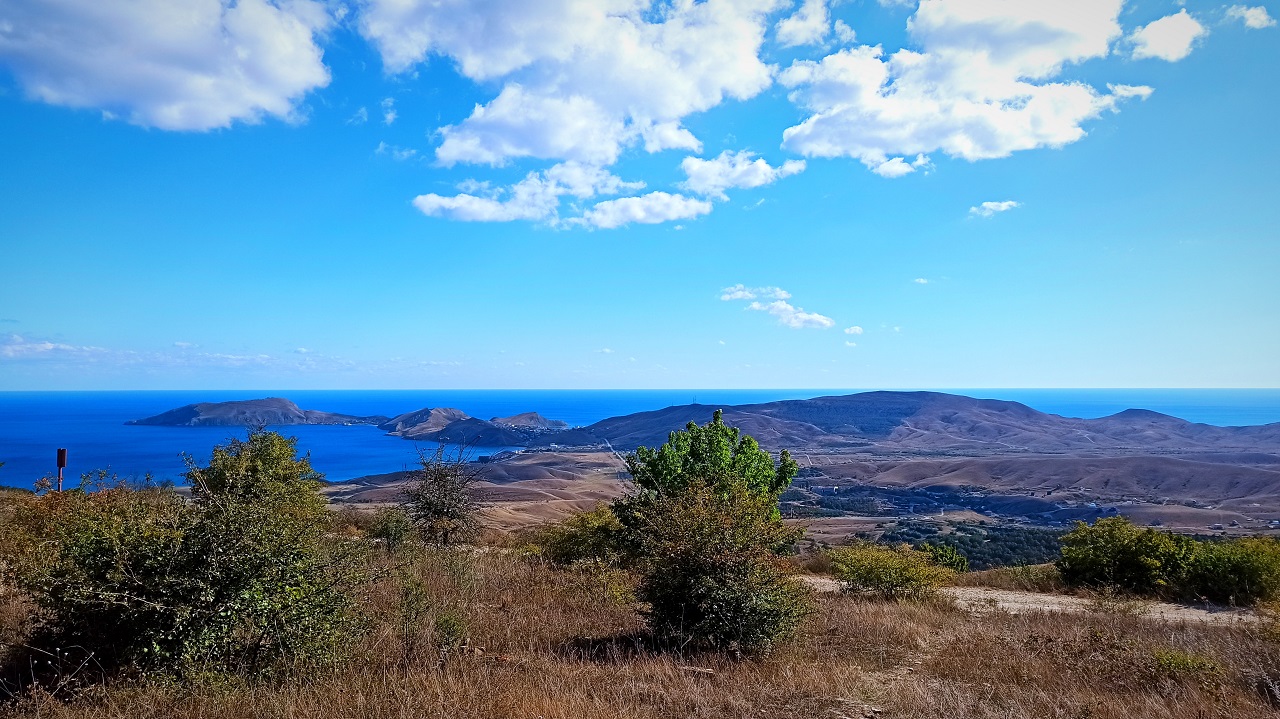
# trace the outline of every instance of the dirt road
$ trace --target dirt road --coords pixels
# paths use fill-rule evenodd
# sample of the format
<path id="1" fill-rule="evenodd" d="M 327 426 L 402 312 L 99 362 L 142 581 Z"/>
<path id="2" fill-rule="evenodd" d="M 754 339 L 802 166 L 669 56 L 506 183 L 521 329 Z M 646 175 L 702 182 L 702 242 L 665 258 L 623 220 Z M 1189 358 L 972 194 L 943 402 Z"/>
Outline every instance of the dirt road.
<path id="1" fill-rule="evenodd" d="M 960 606 L 972 612 L 1004 611 L 1016 614 L 1037 611 L 1075 613 L 1098 612 L 1120 612 L 1172 622 L 1184 621 L 1227 624 L 1242 622 L 1255 622 L 1260 619 L 1254 611 L 1246 609 L 1184 605 L 1142 600 L 1119 601 L 1090 599 L 1072 596 L 976 587 L 946 587 L 941 590 L 944 595 L 952 597 Z M 839 583 L 827 577 L 804 576 L 803 580 L 818 592 L 839 592 Z"/>

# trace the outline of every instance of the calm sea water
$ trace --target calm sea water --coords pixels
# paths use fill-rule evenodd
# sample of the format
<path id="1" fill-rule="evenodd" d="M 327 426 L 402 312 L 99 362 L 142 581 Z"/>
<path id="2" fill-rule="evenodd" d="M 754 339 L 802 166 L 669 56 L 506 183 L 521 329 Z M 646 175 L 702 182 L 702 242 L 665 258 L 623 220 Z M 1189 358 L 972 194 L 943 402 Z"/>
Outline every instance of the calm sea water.
<path id="1" fill-rule="evenodd" d="M 0 392 L 0 484 L 29 487 L 38 477 L 55 472 L 55 449 L 69 448 L 68 477 L 106 466 L 123 476 L 141 476 L 149 471 L 159 478 L 180 478 L 184 452 L 206 462 L 212 447 L 241 432 L 231 428 L 179 428 L 124 426 L 125 421 L 154 415 L 185 404 L 283 396 L 304 408 L 358 415 L 393 415 L 426 407 L 456 407 L 475 417 L 487 418 L 532 411 L 576 425 L 586 425 L 608 417 L 693 402 L 728 405 L 851 393 L 858 390 L 489 390 L 387 391 L 215 391 L 51 392 Z M 1095 418 L 1131 408 L 1151 409 L 1196 422 L 1227 426 L 1280 422 L 1280 390 L 1120 390 L 976 389 L 947 391 L 977 397 L 1019 401 L 1041 411 L 1072 417 Z M 403 469 L 415 464 L 417 444 L 387 435 L 373 427 L 291 426 L 284 431 L 298 438 L 300 450 L 311 452 L 312 464 L 332 481 Z M 502 448 L 474 448 L 482 455 Z"/>

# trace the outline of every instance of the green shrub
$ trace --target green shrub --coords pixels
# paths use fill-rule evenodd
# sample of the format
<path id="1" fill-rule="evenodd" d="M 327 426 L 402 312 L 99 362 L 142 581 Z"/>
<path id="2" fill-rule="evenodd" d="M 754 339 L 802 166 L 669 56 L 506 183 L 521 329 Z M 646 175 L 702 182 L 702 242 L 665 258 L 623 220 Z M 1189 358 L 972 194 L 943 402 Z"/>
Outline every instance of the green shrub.
<path id="1" fill-rule="evenodd" d="M 1075 528 L 1062 537 L 1061 557 L 1056 564 L 1065 582 L 1070 585 L 1096 588 L 1113 587 L 1127 592 L 1164 595 L 1177 592 L 1185 583 L 1192 566 L 1198 543 L 1189 538 L 1134 525 L 1125 518 L 1118 516 L 1100 519 L 1092 526 L 1077 521 Z"/>
<path id="2" fill-rule="evenodd" d="M 1152 658 L 1156 673 L 1167 678 L 1180 679 L 1188 678 L 1211 682 L 1220 678 L 1223 673 L 1221 665 L 1211 658 L 1191 652 L 1174 649 L 1158 649 L 1153 652 Z"/>
<path id="3" fill-rule="evenodd" d="M 378 511 L 374 516 L 368 531 L 368 536 L 373 539 L 381 540 L 385 545 L 388 551 L 395 551 L 413 534 L 413 523 L 411 518 L 402 507 L 389 507 Z"/>
<path id="4" fill-rule="evenodd" d="M 305 458 L 297 459 L 294 440 L 261 430 L 215 449 L 208 467 L 190 466 L 193 501 L 187 502 L 169 487 L 131 488 L 119 483 L 96 491 L 54 492 L 25 504 L 18 519 L 27 540 L 9 560 L 18 583 L 41 609 L 32 641 L 36 647 L 83 647 L 107 671 L 136 669 L 179 673 L 207 670 L 255 673 L 330 662 L 341 654 L 354 623 L 353 602 L 345 590 L 358 578 L 346 549 L 326 540 L 326 501 L 317 493 L 320 478 Z"/>
<path id="5" fill-rule="evenodd" d="M 1280 597 L 1280 542 L 1273 538 L 1256 537 L 1220 542 L 1200 542 L 1184 585 L 1180 593 L 1188 599 L 1207 599 L 1215 602 L 1242 605 L 1251 605 Z"/>
<path id="6" fill-rule="evenodd" d="M 929 555 L 934 563 L 958 573 L 963 573 L 969 570 L 968 559 L 953 546 L 948 544 L 941 544 L 923 543 L 918 549 Z"/>
<path id="7" fill-rule="evenodd" d="M 956 575 L 954 571 L 936 564 L 928 553 L 912 549 L 905 544 L 894 547 L 869 543 L 861 543 L 831 550 L 830 555 L 836 579 L 840 581 L 844 590 L 848 592 L 866 593 L 888 599 L 902 598 L 917 599 L 927 598 Z"/>
<path id="8" fill-rule="evenodd" d="M 663 495 L 640 507 L 634 516 L 641 576 L 636 596 L 648 605 L 648 623 L 657 638 L 684 647 L 766 651 L 777 641 L 791 634 L 810 609 L 808 590 L 787 572 L 785 562 L 774 550 L 795 542 L 800 533 L 784 525 L 776 516 L 777 500 L 740 485 L 716 486 L 695 479 L 678 492 Z"/>
<path id="9" fill-rule="evenodd" d="M 547 559 L 561 566 L 583 561 L 601 562 L 607 564 L 619 564 L 626 553 L 626 545 L 622 538 L 622 526 L 608 505 L 601 505 L 592 510 L 574 515 L 560 522 L 539 527 L 529 535 L 529 542 L 537 547 Z"/>
<path id="10" fill-rule="evenodd" d="M 1080 523 L 1063 538 L 1062 556 L 1057 565 L 1068 585 L 1096 588 L 1108 587 L 1130 593 L 1248 605 L 1280 597 L 1280 540 L 1259 537 L 1222 541 L 1201 541 L 1148 528 L 1138 528 L 1122 517 L 1100 519 L 1093 527 Z"/>

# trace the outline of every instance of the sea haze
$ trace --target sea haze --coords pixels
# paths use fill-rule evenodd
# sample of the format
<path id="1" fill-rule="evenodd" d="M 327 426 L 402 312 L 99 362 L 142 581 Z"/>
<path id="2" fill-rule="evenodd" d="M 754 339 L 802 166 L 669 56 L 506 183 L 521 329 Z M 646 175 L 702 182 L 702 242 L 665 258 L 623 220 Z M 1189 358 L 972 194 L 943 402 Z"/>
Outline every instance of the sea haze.
<path id="1" fill-rule="evenodd" d="M 56 447 L 69 448 L 68 476 L 73 487 L 82 472 L 107 466 L 124 477 L 139 477 L 149 472 L 161 479 L 181 479 L 184 451 L 203 463 L 215 445 L 242 433 L 228 427 L 165 427 L 125 426 L 126 421 L 151 416 L 186 404 L 283 396 L 304 408 L 355 415 L 394 415 L 426 407 L 454 407 L 482 419 L 531 411 L 581 427 L 609 417 L 689 403 L 733 405 L 851 393 L 860 390 L 578 390 L 192 391 L 72 392 L 0 392 L 0 484 L 28 487 L 39 477 L 53 473 Z M 1280 423 L 1280 389 L 1246 390 L 1072 389 L 950 389 L 942 391 L 974 397 L 1018 401 L 1040 411 L 1071 417 L 1096 418 L 1131 408 L 1149 409 L 1196 422 L 1225 426 Z M 298 438 L 301 451 L 310 451 L 313 465 L 333 481 L 412 467 L 420 446 L 368 426 L 289 426 L 283 431 Z M 504 448 L 473 448 L 478 455 Z"/>

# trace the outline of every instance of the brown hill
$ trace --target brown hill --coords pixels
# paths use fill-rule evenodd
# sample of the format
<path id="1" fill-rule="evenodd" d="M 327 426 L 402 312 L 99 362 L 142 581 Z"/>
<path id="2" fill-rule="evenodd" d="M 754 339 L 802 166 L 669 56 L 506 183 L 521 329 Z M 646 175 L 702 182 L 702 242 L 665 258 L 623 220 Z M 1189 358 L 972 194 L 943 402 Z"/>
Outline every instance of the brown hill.
<path id="1" fill-rule="evenodd" d="M 723 407 L 726 422 L 757 438 L 765 447 L 800 449 L 848 449 L 861 447 L 888 452 L 957 454 L 1056 453 L 1098 452 L 1107 454 L 1162 451 L 1188 451 L 1268 453 L 1280 452 L 1280 423 L 1249 427 L 1221 427 L 1194 423 L 1147 410 L 1130 410 L 1099 419 L 1078 419 L 1043 413 L 1016 402 L 981 399 L 935 392 L 867 392 L 849 395 Z M 669 432 L 690 422 L 707 422 L 717 407 L 693 404 L 607 419 L 584 428 L 550 435 L 545 440 L 563 445 L 608 443 L 619 449 L 662 444 Z"/>

